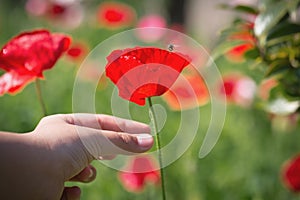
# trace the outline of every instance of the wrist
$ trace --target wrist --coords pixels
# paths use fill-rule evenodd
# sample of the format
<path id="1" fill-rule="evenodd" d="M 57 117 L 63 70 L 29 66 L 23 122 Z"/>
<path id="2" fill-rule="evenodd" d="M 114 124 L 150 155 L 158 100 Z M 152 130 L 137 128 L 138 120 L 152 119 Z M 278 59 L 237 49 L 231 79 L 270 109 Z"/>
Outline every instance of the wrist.
<path id="1" fill-rule="evenodd" d="M 0 159 L 3 161 L 0 166 L 0 172 L 1 180 L 0 184 L 1 192 L 1 197 L 8 199 L 29 199 L 29 197 L 43 197 L 46 191 L 42 189 L 38 190 L 38 188 L 47 188 L 42 185 L 49 184 L 55 184 L 54 179 L 48 178 L 46 177 L 56 177 L 53 175 L 59 175 L 59 171 L 55 171 L 55 165 L 51 165 L 49 153 L 47 149 L 42 147 L 43 145 L 36 140 L 31 133 L 20 134 L 10 133 L 2 133 L 0 135 Z M 14 192 L 16 188 L 18 188 L 18 193 Z"/>

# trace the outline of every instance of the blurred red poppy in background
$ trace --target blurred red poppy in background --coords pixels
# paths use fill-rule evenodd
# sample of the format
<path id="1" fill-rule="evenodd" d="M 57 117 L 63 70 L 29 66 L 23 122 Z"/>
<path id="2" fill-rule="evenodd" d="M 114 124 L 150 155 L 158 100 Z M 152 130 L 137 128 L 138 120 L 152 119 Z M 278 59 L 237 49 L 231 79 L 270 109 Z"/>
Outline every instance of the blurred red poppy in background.
<path id="1" fill-rule="evenodd" d="M 131 192 L 142 192 L 147 183 L 150 183 L 156 185 L 160 184 L 160 175 L 159 171 L 155 170 L 156 166 L 156 165 L 153 160 L 149 157 L 145 156 L 141 156 L 139 157 L 135 157 L 131 160 L 129 162 L 127 166 L 124 171 L 120 171 L 118 175 L 120 181 L 125 189 Z"/>
<path id="2" fill-rule="evenodd" d="M 140 40 L 147 42 L 153 42 L 160 39 L 163 35 L 165 31 L 164 28 L 166 28 L 166 20 L 162 16 L 153 14 L 151 15 L 146 15 L 139 19 L 137 26 L 136 33 Z"/>
<path id="3" fill-rule="evenodd" d="M 78 72 L 78 78 L 82 81 L 93 83 L 97 83 L 97 90 L 102 90 L 106 88 L 108 84 L 108 79 L 99 66 L 99 63 L 95 61 L 89 61 L 87 60 L 83 66 L 83 68 L 81 65 L 80 72 L 79 74 Z"/>
<path id="4" fill-rule="evenodd" d="M 230 61 L 237 62 L 242 62 L 245 60 L 244 57 L 245 53 L 255 47 L 255 38 L 252 33 L 253 25 L 253 23 L 248 23 L 240 25 L 240 29 L 241 31 L 231 34 L 227 39 L 233 41 L 241 41 L 241 44 L 235 46 L 228 51 L 225 55 Z"/>
<path id="5" fill-rule="evenodd" d="M 254 81 L 249 77 L 242 75 L 238 73 L 232 73 L 223 76 L 223 80 L 218 87 L 221 95 L 226 95 L 226 98 L 229 103 L 233 103 L 237 105 L 245 107 L 249 106 L 252 102 L 256 92 L 256 85 Z"/>
<path id="6" fill-rule="evenodd" d="M 197 74 L 193 73 L 195 74 L 187 74 L 180 77 L 179 77 L 169 90 L 162 96 L 163 98 L 167 103 L 169 107 L 173 110 L 182 110 L 189 109 L 206 104 L 208 102 L 209 98 L 209 93 L 205 83 L 203 79 L 200 75 L 201 74 Z"/>
<path id="7" fill-rule="evenodd" d="M 270 93 L 273 88 L 278 85 L 278 81 L 274 78 L 270 78 L 270 79 L 263 80 L 259 86 L 259 89 L 258 94 L 261 99 L 266 101 L 267 100 L 269 99 Z"/>
<path id="8" fill-rule="evenodd" d="M 80 61 L 85 58 L 86 55 L 88 54 L 89 48 L 87 44 L 82 42 L 73 42 L 72 44 L 66 53 L 67 57 L 74 61 Z"/>
<path id="9" fill-rule="evenodd" d="M 180 73 L 190 62 L 188 57 L 176 52 L 171 52 L 166 50 L 153 47 L 137 47 L 121 50 L 115 50 L 107 57 L 108 63 L 106 66 L 106 74 L 111 80 L 118 87 L 120 96 L 125 99 L 133 102 L 139 105 L 145 105 L 145 98 L 155 96 L 159 96 L 165 93 L 172 85 L 176 80 Z"/>
<path id="10" fill-rule="evenodd" d="M 3 95 L 5 93 L 9 93 L 13 94 L 19 91 L 26 85 L 37 78 L 43 78 L 43 71 L 52 68 L 58 59 L 69 47 L 71 40 L 68 36 L 64 35 L 65 34 L 51 33 L 46 30 L 36 30 L 31 32 L 25 32 L 11 39 L 2 49 L 0 53 L 0 68 L 7 72 L 0 77 L 0 95 Z"/>
<path id="11" fill-rule="evenodd" d="M 244 43 L 246 44 L 241 44 L 237 46 L 236 46 L 226 53 L 227 58 L 231 61 L 236 62 L 243 62 L 244 60 L 244 56 L 245 52 L 246 52 L 254 47 L 254 45 L 249 43 Z"/>
<path id="12" fill-rule="evenodd" d="M 100 25 L 108 29 L 114 29 L 123 28 L 132 25 L 133 23 L 136 19 L 136 14 L 133 8 L 130 6 L 123 3 L 115 2 L 104 2 L 99 5 L 99 7 L 97 13 L 97 18 Z"/>
<path id="13" fill-rule="evenodd" d="M 296 156 L 285 163 L 282 170 L 282 176 L 284 184 L 290 189 L 295 192 L 300 192 L 300 155 L 298 155 Z"/>
<path id="14" fill-rule="evenodd" d="M 31 15 L 38 17 L 44 17 L 52 23 L 61 27 L 65 28 L 69 28 L 71 29 L 76 28 L 82 23 L 84 16 L 84 10 L 82 6 L 78 0 L 69 1 L 67 0 L 27 0 L 25 7 L 27 12 Z"/>

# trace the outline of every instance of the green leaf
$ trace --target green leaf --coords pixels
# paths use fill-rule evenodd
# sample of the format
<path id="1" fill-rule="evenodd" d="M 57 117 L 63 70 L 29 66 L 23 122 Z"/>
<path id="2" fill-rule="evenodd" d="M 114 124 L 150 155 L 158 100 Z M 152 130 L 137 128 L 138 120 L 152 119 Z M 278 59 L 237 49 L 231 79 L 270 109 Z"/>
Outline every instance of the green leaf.
<path id="1" fill-rule="evenodd" d="M 243 30 L 242 26 L 245 25 L 245 21 L 238 19 L 236 20 L 230 25 L 231 26 L 220 31 L 219 36 L 220 34 L 219 42 L 220 40 L 220 43 L 227 39 L 230 36 L 236 33 L 240 33 L 241 31 L 245 31 L 247 30 Z"/>
<path id="2" fill-rule="evenodd" d="M 250 59 L 254 60 L 258 58 L 259 56 L 260 58 L 260 54 L 258 49 L 256 48 L 250 50 L 246 52 L 245 52 L 244 56 L 246 59 Z"/>
<path id="3" fill-rule="evenodd" d="M 211 55 L 213 56 L 211 57 L 215 60 L 222 56 L 223 56 L 223 54 L 227 52 L 233 48 L 237 46 L 245 43 L 245 41 L 237 40 L 233 40 L 235 41 L 227 41 L 223 43 L 221 43 L 218 47 L 217 46 L 214 50 Z"/>
<path id="4" fill-rule="evenodd" d="M 284 60 L 283 59 L 290 63 L 290 65 L 296 68 L 300 67 L 299 66 L 300 52 L 299 45 L 295 44 L 291 45 L 293 43 L 285 43 L 287 44 L 282 44 L 274 46 L 268 49 L 266 58 L 270 61 L 280 60 Z"/>
<path id="5" fill-rule="evenodd" d="M 272 4 L 277 2 L 279 0 L 261 0 L 259 1 L 258 2 L 260 7 L 267 7 Z"/>
<path id="6" fill-rule="evenodd" d="M 284 88 L 285 93 L 291 97 L 295 98 L 299 98 L 300 96 L 300 69 L 290 68 L 292 69 L 288 70 L 280 80 L 280 82 Z"/>
<path id="7" fill-rule="evenodd" d="M 266 72 L 265 75 L 265 77 L 269 77 L 279 73 L 280 72 L 287 70 L 290 68 L 290 64 L 289 64 L 288 60 L 277 60 L 273 62 L 269 65 L 269 67 Z"/>
<path id="8" fill-rule="evenodd" d="M 268 40 L 265 45 L 267 46 L 267 48 L 277 45 L 288 44 L 295 46 L 299 46 L 299 41 L 298 41 L 300 36 L 300 32 L 298 33 L 296 33 L 283 36 Z"/>
<path id="9" fill-rule="evenodd" d="M 271 40 L 272 39 L 289 35 L 293 34 L 298 33 L 300 32 L 300 25 L 298 24 L 288 22 L 284 22 L 279 24 L 272 29 L 270 31 L 267 36 L 267 40 Z"/>
<path id="10" fill-rule="evenodd" d="M 258 10 L 255 8 L 247 5 L 243 5 L 231 6 L 227 4 L 220 4 L 220 6 L 222 9 L 226 9 L 235 11 L 249 14 L 258 14 Z"/>
<path id="11" fill-rule="evenodd" d="M 287 13 L 288 8 L 287 4 L 289 4 L 285 1 L 281 1 L 279 2 L 272 4 L 274 5 L 269 5 L 264 12 L 260 13 L 257 17 L 255 21 L 254 30 L 255 35 L 260 38 L 263 37 L 265 37 L 266 33 L 275 25 L 279 22 L 282 17 Z"/>
<path id="12" fill-rule="evenodd" d="M 258 10 L 256 8 L 245 5 L 239 5 L 235 7 L 234 6 L 234 10 L 250 14 L 258 14 Z"/>
<path id="13" fill-rule="evenodd" d="M 278 99 L 280 96 L 282 99 L 282 95 L 284 92 L 283 88 L 281 84 L 276 85 L 275 87 L 271 88 L 269 95 L 269 99 L 267 100 L 272 101 Z M 277 78 L 278 80 L 278 77 Z"/>
<path id="14" fill-rule="evenodd" d="M 267 52 L 268 52 L 266 56 L 268 60 L 274 61 L 276 60 L 280 60 L 284 59 L 288 60 L 289 47 L 285 45 L 278 45 L 276 46 L 275 46 L 271 48 L 269 48 Z"/>
<path id="15" fill-rule="evenodd" d="M 296 11 L 298 6 L 300 2 L 300 0 L 292 0 L 288 9 L 288 11 L 291 15 L 291 13 Z"/>

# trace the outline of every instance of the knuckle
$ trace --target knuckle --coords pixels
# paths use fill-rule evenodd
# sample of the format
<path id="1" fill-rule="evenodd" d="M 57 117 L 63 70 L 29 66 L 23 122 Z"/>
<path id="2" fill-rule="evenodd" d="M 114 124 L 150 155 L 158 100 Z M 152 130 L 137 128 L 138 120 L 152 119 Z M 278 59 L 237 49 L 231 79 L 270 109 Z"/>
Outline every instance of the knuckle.
<path id="1" fill-rule="evenodd" d="M 127 135 L 129 134 L 123 134 L 125 133 L 118 132 L 118 135 L 120 139 L 122 142 L 122 143 L 126 144 L 130 144 L 132 140 L 132 136 Z"/>
<path id="2" fill-rule="evenodd" d="M 121 143 L 120 146 L 123 150 L 131 152 L 138 152 L 141 150 L 138 147 L 138 145 L 137 138 L 131 135 L 124 133 L 119 132 L 118 135 L 120 139 Z"/>
<path id="3" fill-rule="evenodd" d="M 63 114 L 53 114 L 55 115 L 51 115 L 43 117 L 40 122 L 45 123 L 50 121 L 60 119 L 62 119 L 66 116 Z"/>

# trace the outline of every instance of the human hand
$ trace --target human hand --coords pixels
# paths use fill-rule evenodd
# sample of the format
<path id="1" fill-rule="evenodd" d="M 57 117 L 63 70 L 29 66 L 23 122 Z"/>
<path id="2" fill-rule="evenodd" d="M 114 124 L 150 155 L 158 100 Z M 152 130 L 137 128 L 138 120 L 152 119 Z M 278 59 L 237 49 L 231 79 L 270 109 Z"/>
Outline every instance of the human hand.
<path id="1" fill-rule="evenodd" d="M 95 179 L 96 171 L 89 163 L 96 158 L 109 158 L 119 154 L 128 154 L 145 152 L 150 149 L 153 144 L 153 138 L 149 133 L 151 128 L 147 125 L 106 115 L 82 114 L 60 114 L 46 117 L 41 120 L 34 131 L 26 134 L 4 134 L 3 138 L 10 138 L 6 140 L 11 141 L 11 135 L 15 136 L 16 145 L 12 146 L 12 150 L 8 151 L 10 159 L 14 158 L 17 165 L 15 170 L 9 176 L 10 181 L 5 183 L 1 189 L 6 189 L 7 192 L 13 188 L 17 188 L 18 192 L 11 192 L 7 199 L 64 199 L 71 200 L 80 198 L 80 189 L 77 187 L 64 187 L 65 181 L 72 181 L 89 182 Z M 10 162 L 6 162 L 8 169 Z M 0 168 L 5 168 L 5 165 Z"/>

